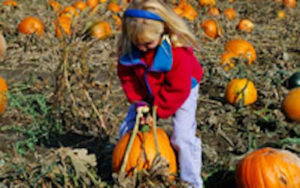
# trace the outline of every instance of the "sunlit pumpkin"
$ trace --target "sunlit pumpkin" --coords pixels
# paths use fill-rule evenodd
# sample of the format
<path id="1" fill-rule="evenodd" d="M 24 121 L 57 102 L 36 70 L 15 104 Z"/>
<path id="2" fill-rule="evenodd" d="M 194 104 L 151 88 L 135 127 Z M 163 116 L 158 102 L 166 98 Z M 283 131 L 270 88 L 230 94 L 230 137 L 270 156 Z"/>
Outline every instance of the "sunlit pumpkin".
<path id="1" fill-rule="evenodd" d="M 108 22 L 102 21 L 98 21 L 100 22 L 97 22 L 91 26 L 90 31 L 90 35 L 95 38 L 100 39 L 102 39 L 111 35 L 112 31 L 110 26 Z"/>
<path id="2" fill-rule="evenodd" d="M 283 5 L 290 8 L 295 8 L 296 4 L 296 0 L 283 0 Z"/>
<path id="3" fill-rule="evenodd" d="M 285 98 L 283 102 L 283 109 L 285 113 L 285 114 L 288 118 L 289 119 L 293 121 L 300 122 L 300 87 L 295 87 L 297 88 L 292 89 Z"/>
<path id="4" fill-rule="evenodd" d="M 232 60 L 232 58 L 237 58 L 236 54 L 234 54 L 230 52 L 226 52 L 222 54 L 220 58 L 220 62 L 225 71 L 227 71 L 235 66 L 235 64 Z"/>
<path id="5" fill-rule="evenodd" d="M 213 20 L 209 19 L 210 20 L 206 20 L 201 23 L 201 27 L 202 27 L 206 35 L 210 37 L 215 39 L 216 38 L 221 35 L 222 32 L 220 26 L 215 22 L 217 21 Z"/>
<path id="6" fill-rule="evenodd" d="M 231 20 L 235 18 L 236 17 L 236 13 L 234 9 L 232 8 L 227 8 L 223 11 L 223 15 L 229 20 Z"/>
<path id="7" fill-rule="evenodd" d="M 7 100 L 5 92 L 6 93 L 8 89 L 8 88 L 5 80 L 1 77 L 0 78 L 0 115 L 3 114 L 4 110 L 5 111 Z"/>
<path id="8" fill-rule="evenodd" d="M 19 32 L 20 32 L 24 34 L 36 34 L 37 36 L 41 36 L 43 34 L 44 30 L 44 25 L 40 19 L 35 17 L 30 16 L 25 18 L 19 23 L 18 28 Z"/>
<path id="9" fill-rule="evenodd" d="M 7 45 L 6 41 L 1 32 L 0 33 L 0 57 L 1 57 L 5 54 L 7 46 Z"/>
<path id="10" fill-rule="evenodd" d="M 99 1 L 97 0 L 87 0 L 86 3 L 87 5 L 93 9 L 94 8 L 98 5 Z"/>
<path id="11" fill-rule="evenodd" d="M 116 13 L 123 11 L 122 10 L 121 6 L 113 2 L 111 2 L 110 4 L 109 2 L 108 8 L 107 6 L 108 10 L 109 10 Z"/>
<path id="12" fill-rule="evenodd" d="M 6 1 L 2 2 L 2 5 L 16 7 L 18 6 L 18 3 L 16 1 L 12 0 L 4 0 Z"/>
<path id="13" fill-rule="evenodd" d="M 214 16 L 219 16 L 220 14 L 220 10 L 218 8 L 214 7 L 211 7 L 209 8 L 207 13 L 209 14 L 207 15 Z"/>
<path id="14" fill-rule="evenodd" d="M 237 28 L 242 31 L 249 32 L 251 32 L 253 30 L 254 26 L 254 24 L 251 20 L 247 19 L 242 19 L 238 24 Z"/>
<path id="15" fill-rule="evenodd" d="M 61 37 L 62 36 L 62 32 L 64 32 L 64 34 L 70 36 L 72 32 L 71 31 L 71 21 L 72 23 L 71 17 L 70 17 L 67 15 L 61 15 L 63 16 L 59 16 L 54 22 L 56 34 L 57 37 Z M 61 27 L 62 29 L 64 31 L 61 31 Z"/>
<path id="16" fill-rule="evenodd" d="M 125 172 L 132 174 L 132 172 L 137 166 L 137 170 L 140 171 L 143 169 L 149 169 L 156 154 L 155 140 L 152 128 L 150 131 L 144 132 L 138 132 L 134 140 L 128 159 L 125 169 Z M 157 128 L 156 130 L 157 134 L 158 148 L 160 155 L 166 159 L 169 163 L 169 173 L 175 174 L 177 170 L 176 159 L 175 153 L 171 146 L 168 136 L 163 129 Z M 129 140 L 131 136 L 131 132 L 128 132 L 121 138 L 114 149 L 112 157 L 112 168 L 113 172 L 119 172 L 122 164 L 125 153 Z"/>
<path id="17" fill-rule="evenodd" d="M 202 6 L 214 6 L 215 4 L 215 0 L 199 0 L 199 5 Z"/>
<path id="18" fill-rule="evenodd" d="M 285 19 L 286 18 L 286 14 L 284 10 L 279 10 L 276 12 L 277 18 L 281 19 Z"/>
<path id="19" fill-rule="evenodd" d="M 48 2 L 50 6 L 51 6 L 54 11 L 58 11 L 61 7 L 61 4 L 58 2 L 53 0 L 49 0 Z"/>
<path id="20" fill-rule="evenodd" d="M 245 78 L 239 79 L 237 78 L 230 81 L 226 88 L 226 92 L 225 96 L 227 101 L 231 104 L 236 104 L 240 102 L 245 105 L 249 105 L 257 101 L 257 90 L 253 82 Z"/>
<path id="21" fill-rule="evenodd" d="M 181 17 L 185 18 L 191 21 L 193 21 L 196 17 L 198 13 L 197 12 L 193 7 L 192 5 L 187 2 L 183 0 L 181 0 L 177 6 L 173 10 L 175 13 Z"/>
<path id="22" fill-rule="evenodd" d="M 77 9 L 81 11 L 85 10 L 88 6 L 87 5 L 84 1 L 77 1 L 73 3 L 72 6 Z"/>
<path id="23" fill-rule="evenodd" d="M 230 52 L 234 54 L 238 57 L 242 57 L 248 60 L 248 63 L 249 65 L 253 63 L 252 62 L 256 60 L 256 53 L 255 49 L 252 44 L 245 40 L 241 39 L 234 39 L 229 41 L 228 41 L 225 46 L 225 51 Z"/>
<path id="24" fill-rule="evenodd" d="M 75 7 L 71 6 L 67 6 L 61 10 L 58 14 L 60 16 L 67 16 L 71 18 L 73 17 L 77 17 L 79 14 L 79 13 Z"/>
<path id="25" fill-rule="evenodd" d="M 236 180 L 237 188 L 296 188 L 300 187 L 300 158 L 295 154 L 287 150 L 266 147 L 252 152 L 244 157 L 237 165 L 236 170 Z"/>

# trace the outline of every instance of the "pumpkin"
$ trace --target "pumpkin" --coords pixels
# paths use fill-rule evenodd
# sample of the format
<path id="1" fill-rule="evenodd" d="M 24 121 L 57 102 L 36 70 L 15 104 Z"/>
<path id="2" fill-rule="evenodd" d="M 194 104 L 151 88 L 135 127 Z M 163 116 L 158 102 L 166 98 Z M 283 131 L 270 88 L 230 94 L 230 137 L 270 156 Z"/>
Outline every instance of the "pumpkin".
<path id="1" fill-rule="evenodd" d="M 71 21 L 72 23 L 71 17 L 70 17 L 67 15 L 61 15 L 63 16 L 59 16 L 57 20 L 54 21 L 55 28 L 56 34 L 57 37 L 61 37 L 62 36 L 61 27 L 63 31 L 66 35 L 70 36 L 72 34 L 71 29 Z"/>
<path id="2" fill-rule="evenodd" d="M 198 14 L 192 6 L 191 4 L 187 3 L 186 3 L 182 10 L 182 16 L 187 19 L 191 21 L 192 21 L 196 18 L 197 14 Z"/>
<path id="3" fill-rule="evenodd" d="M 202 22 L 201 26 L 203 29 L 206 35 L 210 37 L 216 39 L 214 38 L 218 38 L 217 37 L 222 35 L 222 32 L 220 27 L 214 20 L 208 19 L 210 20 L 206 20 Z"/>
<path id="4" fill-rule="evenodd" d="M 256 52 L 254 48 L 251 43 L 250 43 L 245 40 L 241 39 L 235 39 L 228 41 L 225 46 L 225 51 L 230 52 L 234 54 L 238 57 L 242 57 L 248 60 L 248 63 L 249 65 L 253 63 L 252 62 L 256 60 Z"/>
<path id="5" fill-rule="evenodd" d="M 121 6 L 120 6 L 117 4 L 113 2 L 111 2 L 110 4 L 109 2 L 108 9 L 109 10 L 116 13 L 123 11 L 122 10 Z"/>
<path id="6" fill-rule="evenodd" d="M 223 67 L 225 71 L 227 71 L 235 66 L 235 63 L 230 59 L 235 58 L 237 58 L 236 55 L 230 52 L 226 52 L 222 54 L 220 60 L 221 58 L 221 64 Z"/>
<path id="7" fill-rule="evenodd" d="M 300 87 L 300 71 L 298 72 L 296 72 L 289 77 L 286 81 L 286 86 L 288 89 L 292 89 L 296 87 Z"/>
<path id="8" fill-rule="evenodd" d="M 87 5 L 93 9 L 97 6 L 99 2 L 97 1 L 99 0 L 87 0 L 86 3 Z"/>
<path id="9" fill-rule="evenodd" d="M 77 1 L 73 3 L 72 6 L 73 7 L 81 11 L 85 10 L 88 6 L 87 5 L 84 1 Z"/>
<path id="10" fill-rule="evenodd" d="M 61 4 L 58 2 L 53 0 L 49 0 L 49 2 L 48 2 L 50 6 L 51 6 L 54 11 L 58 11 L 61 7 Z"/>
<path id="11" fill-rule="evenodd" d="M 290 8 L 295 8 L 296 4 L 296 0 L 283 0 L 283 5 Z"/>
<path id="12" fill-rule="evenodd" d="M 215 0 L 199 0 L 199 5 L 202 6 L 214 6 L 215 4 Z"/>
<path id="13" fill-rule="evenodd" d="M 238 24 L 237 28 L 242 31 L 249 32 L 251 32 L 253 30 L 254 26 L 253 22 L 248 19 L 242 19 Z"/>
<path id="14" fill-rule="evenodd" d="M 0 57 L 1 57 L 5 54 L 7 46 L 6 41 L 1 32 L 0 33 Z"/>
<path id="15" fill-rule="evenodd" d="M 149 169 L 156 154 L 155 139 L 153 129 L 149 130 L 151 131 L 145 132 L 138 131 L 133 143 L 128 159 L 125 169 L 125 173 L 126 171 L 130 176 L 136 167 L 139 172 L 143 169 Z M 169 173 L 175 174 L 177 170 L 176 157 L 173 149 L 171 146 L 168 136 L 164 130 L 160 128 L 156 129 L 157 134 L 158 148 L 160 155 L 166 159 L 169 163 Z M 112 157 L 112 168 L 113 172 L 119 172 L 120 170 L 128 143 L 131 136 L 131 131 L 125 134 L 119 141 L 114 149 Z"/>
<path id="16" fill-rule="evenodd" d="M 272 147 L 266 147 L 252 152 L 244 157 L 237 165 L 235 174 L 236 182 L 238 188 L 296 188 L 300 186 L 300 158 L 296 155 L 291 152 L 287 150 L 271 148 Z"/>
<path id="17" fill-rule="evenodd" d="M 245 78 L 240 79 L 236 78 L 236 79 L 231 80 L 227 86 L 225 96 L 227 101 L 231 104 L 236 104 L 240 102 L 242 99 L 243 104 L 245 105 L 249 105 L 257 101 L 257 90 L 253 82 Z"/>
<path id="18" fill-rule="evenodd" d="M 111 28 L 108 22 L 102 21 L 98 21 L 100 22 L 97 22 L 91 26 L 90 31 L 90 35 L 95 38 L 100 39 L 102 39 L 111 35 L 112 31 L 111 32 Z"/>
<path id="19" fill-rule="evenodd" d="M 230 8 L 228 8 L 223 11 L 223 15 L 229 20 L 231 20 L 235 18 L 236 17 L 236 13 L 234 9 Z"/>
<path id="20" fill-rule="evenodd" d="M 79 13 L 75 7 L 71 6 L 68 6 L 64 8 L 57 14 L 60 16 L 67 16 L 71 18 L 73 17 L 77 17 L 79 14 Z"/>
<path id="21" fill-rule="evenodd" d="M 5 93 L 8 89 L 6 82 L 1 76 L 0 78 L 0 114 L 3 114 L 4 110 L 5 111 L 7 99 Z"/>
<path id="22" fill-rule="evenodd" d="M 283 10 L 278 10 L 276 13 L 277 17 L 280 19 L 285 19 L 286 15 L 285 11 Z"/>
<path id="23" fill-rule="evenodd" d="M 30 16 L 25 18 L 19 23 L 18 28 L 19 32 L 23 33 L 24 34 L 34 34 L 34 32 L 37 36 L 41 36 L 43 34 L 44 30 L 44 26 L 41 20 L 40 19 L 35 17 Z"/>
<path id="24" fill-rule="evenodd" d="M 4 0 L 6 1 L 2 2 L 2 5 L 9 6 L 17 7 L 18 5 L 18 3 L 16 1 L 12 0 Z"/>
<path id="25" fill-rule="evenodd" d="M 295 87 L 297 88 L 292 89 L 285 98 L 283 102 L 283 109 L 285 114 L 288 118 L 289 119 L 293 121 L 300 122 L 300 87 Z"/>
<path id="26" fill-rule="evenodd" d="M 209 14 L 207 15 L 214 16 L 219 16 L 220 14 L 220 10 L 218 8 L 214 7 L 211 7 L 209 8 L 207 13 Z"/>

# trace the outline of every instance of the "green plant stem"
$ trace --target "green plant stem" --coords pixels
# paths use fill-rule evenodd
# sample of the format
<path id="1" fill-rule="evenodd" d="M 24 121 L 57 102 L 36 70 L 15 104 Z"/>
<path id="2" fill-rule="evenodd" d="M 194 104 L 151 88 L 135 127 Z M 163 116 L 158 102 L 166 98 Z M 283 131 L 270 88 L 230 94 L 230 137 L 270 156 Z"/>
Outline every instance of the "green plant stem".
<path id="1" fill-rule="evenodd" d="M 124 158 L 122 164 L 120 172 L 122 173 L 126 170 L 125 169 L 129 155 L 130 152 L 136 135 L 138 130 L 140 119 L 141 118 L 143 114 L 141 109 L 138 109 L 138 113 L 137 114 L 135 123 L 134 128 L 131 135 L 129 142 L 127 146 L 127 149 L 126 149 Z"/>
<path id="2" fill-rule="evenodd" d="M 157 128 L 156 122 L 157 114 L 156 115 L 157 106 L 153 106 L 152 114 L 153 122 L 153 130 L 154 134 L 155 142 L 156 155 L 159 155 L 160 154 L 159 149 L 157 134 L 156 128 Z"/>

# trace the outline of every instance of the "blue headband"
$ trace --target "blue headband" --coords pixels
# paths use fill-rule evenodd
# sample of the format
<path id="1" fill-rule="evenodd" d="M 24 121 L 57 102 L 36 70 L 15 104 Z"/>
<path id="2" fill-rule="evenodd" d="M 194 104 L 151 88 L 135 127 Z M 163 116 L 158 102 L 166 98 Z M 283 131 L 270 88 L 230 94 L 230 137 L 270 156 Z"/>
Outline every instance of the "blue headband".
<path id="1" fill-rule="evenodd" d="M 163 21 L 163 19 L 161 17 L 154 13 L 146 10 L 138 9 L 129 9 L 125 11 L 125 16 L 128 17 L 134 17 L 143 18 L 155 20 L 159 21 Z"/>

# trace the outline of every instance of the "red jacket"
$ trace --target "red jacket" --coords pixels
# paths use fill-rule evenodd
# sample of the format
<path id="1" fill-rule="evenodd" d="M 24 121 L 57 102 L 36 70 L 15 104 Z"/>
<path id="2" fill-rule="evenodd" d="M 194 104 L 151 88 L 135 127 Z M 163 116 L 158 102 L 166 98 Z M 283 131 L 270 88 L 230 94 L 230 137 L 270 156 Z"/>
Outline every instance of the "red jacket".
<path id="1" fill-rule="evenodd" d="M 167 118 L 175 113 L 180 106 L 184 103 L 190 93 L 190 90 L 199 83 L 202 77 L 203 73 L 202 67 L 195 57 L 191 48 L 183 47 L 171 47 L 165 40 L 158 48 L 149 52 L 143 54 L 137 49 L 133 50 L 131 54 L 120 57 L 118 65 L 118 73 L 121 83 L 129 102 L 134 102 L 142 100 L 157 106 L 157 113 L 159 118 Z"/>

